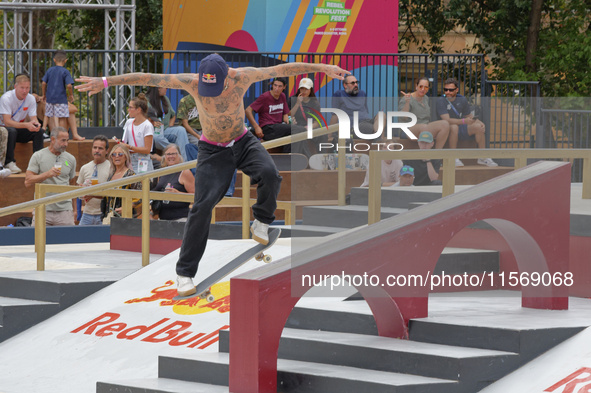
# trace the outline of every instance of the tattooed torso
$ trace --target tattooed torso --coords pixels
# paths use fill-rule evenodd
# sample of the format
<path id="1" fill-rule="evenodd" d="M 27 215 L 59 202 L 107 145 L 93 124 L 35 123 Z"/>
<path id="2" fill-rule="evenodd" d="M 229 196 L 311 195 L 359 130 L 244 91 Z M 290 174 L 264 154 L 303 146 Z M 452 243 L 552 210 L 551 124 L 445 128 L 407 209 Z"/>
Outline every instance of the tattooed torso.
<path id="1" fill-rule="evenodd" d="M 244 133 L 244 120 L 245 116 L 243 98 L 245 90 L 248 86 L 244 80 L 246 76 L 236 72 L 231 69 L 226 79 L 226 83 L 223 91 L 218 97 L 205 97 L 201 96 L 195 91 L 189 92 L 194 96 L 199 114 L 202 127 L 202 131 L 206 138 L 214 142 L 223 143 L 231 141 Z"/>
<path id="2" fill-rule="evenodd" d="M 201 97 L 198 92 L 198 74 L 156 74 L 136 73 L 126 74 L 109 77 L 109 82 L 114 85 L 124 85 L 157 86 L 175 89 L 183 89 L 187 91 L 195 98 L 203 133 L 206 138 L 214 142 L 223 143 L 233 140 L 244 132 L 245 111 L 243 101 L 244 93 L 252 83 L 278 76 L 290 76 L 302 74 L 308 72 L 328 72 L 337 73 L 344 71 L 337 67 L 323 64 L 293 63 L 263 68 L 245 67 L 236 69 L 229 68 L 223 92 L 218 97 Z M 103 87 L 103 80 L 99 77 L 89 79 L 83 86 L 83 91 L 101 91 Z"/>

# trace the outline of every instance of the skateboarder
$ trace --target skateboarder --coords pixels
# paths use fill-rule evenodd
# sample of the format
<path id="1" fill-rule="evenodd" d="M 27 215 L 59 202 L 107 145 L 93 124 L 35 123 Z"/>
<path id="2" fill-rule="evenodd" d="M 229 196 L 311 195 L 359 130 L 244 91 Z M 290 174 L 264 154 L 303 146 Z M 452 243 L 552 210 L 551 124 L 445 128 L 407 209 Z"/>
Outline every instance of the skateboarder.
<path id="1" fill-rule="evenodd" d="M 186 90 L 194 97 L 200 117 L 203 132 L 199 144 L 194 205 L 189 213 L 177 266 L 177 290 L 180 296 L 187 296 L 196 292 L 192 279 L 196 273 L 206 246 L 212 210 L 223 197 L 230 184 L 235 168 L 242 169 L 257 185 L 257 201 L 253 208 L 254 221 L 250 229 L 254 239 L 263 244 L 268 244 L 268 225 L 274 221 L 274 214 L 281 178 L 270 156 L 255 137 L 245 129 L 244 122 L 245 115 L 243 96 L 252 83 L 281 76 L 291 76 L 314 72 L 324 72 L 330 77 L 342 80 L 348 72 L 337 66 L 321 64 L 292 63 L 263 68 L 229 68 L 224 59 L 217 54 L 211 54 L 200 62 L 197 74 L 157 74 L 135 73 L 104 77 L 81 77 L 75 80 L 83 83 L 75 88 L 93 95 L 109 86 L 126 85 L 155 86 Z"/>

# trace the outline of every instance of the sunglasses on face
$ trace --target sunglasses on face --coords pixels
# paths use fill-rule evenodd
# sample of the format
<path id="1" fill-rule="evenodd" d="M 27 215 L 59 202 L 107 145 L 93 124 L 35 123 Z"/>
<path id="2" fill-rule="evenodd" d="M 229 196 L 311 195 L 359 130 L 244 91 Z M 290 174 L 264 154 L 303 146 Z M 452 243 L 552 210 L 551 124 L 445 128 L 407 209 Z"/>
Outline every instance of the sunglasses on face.
<path id="1" fill-rule="evenodd" d="M 166 153 L 165 156 L 170 157 L 174 157 L 178 156 L 178 153 Z"/>
<path id="2" fill-rule="evenodd" d="M 446 92 L 450 92 L 455 90 L 458 88 L 444 88 L 443 90 Z"/>
<path id="3" fill-rule="evenodd" d="M 353 85 L 357 84 L 358 86 L 359 82 L 357 81 L 351 81 L 353 82 L 348 82 L 348 84 L 352 84 Z"/>
<path id="4" fill-rule="evenodd" d="M 120 152 L 116 153 L 112 153 L 111 156 L 112 157 L 120 157 L 124 156 L 124 153 Z"/>

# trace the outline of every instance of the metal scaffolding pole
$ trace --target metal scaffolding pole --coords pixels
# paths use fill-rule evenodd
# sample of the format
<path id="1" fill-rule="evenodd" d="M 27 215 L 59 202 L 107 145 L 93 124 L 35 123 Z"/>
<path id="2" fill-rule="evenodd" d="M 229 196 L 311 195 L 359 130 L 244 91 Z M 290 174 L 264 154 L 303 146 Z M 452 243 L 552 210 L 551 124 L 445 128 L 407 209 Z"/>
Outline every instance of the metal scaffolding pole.
<path id="1" fill-rule="evenodd" d="M 13 52 L 4 52 L 3 61 L 4 68 L 3 77 L 4 84 L 3 91 L 8 90 L 9 81 L 17 74 L 22 72 L 30 73 L 32 69 L 31 64 L 31 56 L 24 57 L 24 53 L 32 48 L 32 23 L 34 10 L 93 9 L 102 9 L 105 13 L 105 49 L 112 53 L 107 53 L 104 63 L 104 75 L 134 72 L 134 55 L 125 55 L 122 51 L 135 50 L 135 0 L 0 0 L 0 8 L 3 12 L 4 32 L 4 48 L 17 50 Z M 131 88 L 126 86 L 118 86 L 113 97 L 111 88 L 106 90 L 104 96 L 104 126 L 114 126 L 123 124 L 125 120 L 125 103 L 131 94 Z"/>

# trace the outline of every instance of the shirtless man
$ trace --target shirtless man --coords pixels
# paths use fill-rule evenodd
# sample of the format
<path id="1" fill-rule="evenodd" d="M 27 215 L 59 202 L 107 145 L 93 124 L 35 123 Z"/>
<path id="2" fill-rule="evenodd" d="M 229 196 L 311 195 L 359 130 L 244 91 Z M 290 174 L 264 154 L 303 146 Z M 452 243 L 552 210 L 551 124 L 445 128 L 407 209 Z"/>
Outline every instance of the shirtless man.
<path id="1" fill-rule="evenodd" d="M 200 117 L 202 127 L 195 181 L 195 195 L 193 207 L 189 212 L 178 262 L 176 267 L 179 296 L 187 296 L 196 292 L 192 278 L 196 275 L 198 266 L 206 247 L 212 211 L 215 206 L 224 196 L 231 182 L 235 169 L 239 169 L 248 175 L 253 183 L 257 184 L 257 201 L 253 208 L 254 221 L 250 229 L 254 239 L 263 244 L 268 244 L 268 227 L 275 219 L 276 200 L 282 180 L 270 156 L 254 135 L 246 131 L 244 124 L 245 112 L 243 96 L 251 84 L 280 76 L 291 76 L 314 72 L 324 72 L 330 77 L 342 80 L 348 72 L 335 65 L 297 63 L 283 64 L 265 68 L 229 68 L 223 58 L 217 54 L 211 54 L 200 62 L 197 74 L 177 74 L 173 75 L 136 73 L 105 77 L 81 77 L 75 80 L 83 83 L 75 88 L 94 95 L 108 86 L 123 85 L 157 86 L 175 89 L 184 89 L 194 97 Z"/>

